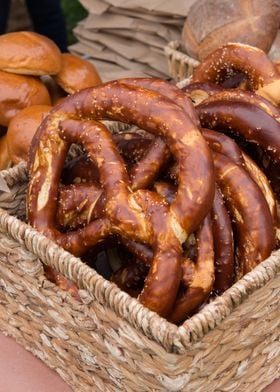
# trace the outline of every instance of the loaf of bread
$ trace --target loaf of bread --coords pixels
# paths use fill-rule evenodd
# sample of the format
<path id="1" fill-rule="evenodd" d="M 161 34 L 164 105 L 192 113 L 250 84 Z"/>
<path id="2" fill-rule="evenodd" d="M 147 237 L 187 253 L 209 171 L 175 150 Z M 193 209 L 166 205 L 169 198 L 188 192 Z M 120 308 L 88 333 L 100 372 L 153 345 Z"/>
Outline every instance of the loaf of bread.
<path id="1" fill-rule="evenodd" d="M 187 53 L 191 56 L 201 61 L 211 52 L 223 44 L 230 42 L 238 42 L 255 46 L 267 52 L 268 52 L 275 38 L 279 26 L 280 4 L 279 0 L 234 0 L 230 1 L 226 0 L 198 0 L 191 8 L 184 25 L 182 35 L 182 43 Z"/>

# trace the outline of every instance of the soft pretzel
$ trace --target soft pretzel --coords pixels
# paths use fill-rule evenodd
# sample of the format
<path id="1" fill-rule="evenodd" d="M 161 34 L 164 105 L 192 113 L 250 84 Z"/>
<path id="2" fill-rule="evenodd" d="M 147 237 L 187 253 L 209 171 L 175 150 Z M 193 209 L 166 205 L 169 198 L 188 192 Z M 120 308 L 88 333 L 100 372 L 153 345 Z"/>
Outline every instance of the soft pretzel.
<path id="1" fill-rule="evenodd" d="M 197 129 L 181 109 L 160 95 L 149 91 L 128 87 L 114 82 L 109 84 L 86 90 L 76 95 L 74 101 L 71 96 L 50 114 L 35 137 L 33 149 L 34 156 L 31 162 L 31 180 L 29 190 L 29 219 L 34 226 L 55 240 L 61 245 L 75 254 L 80 254 L 97 241 L 101 240 L 110 233 L 114 232 L 130 239 L 150 244 L 154 250 L 153 262 L 139 300 L 148 307 L 164 316 L 168 314 L 176 297 L 181 275 L 180 263 L 182 250 L 180 243 L 193 229 L 209 210 L 209 201 L 212 197 L 212 169 L 210 153 L 202 137 Z M 158 132 L 168 140 L 170 148 L 180 163 L 182 170 L 180 170 L 178 196 L 170 208 L 148 194 L 132 193 L 129 187 L 129 178 L 119 154 L 114 145 L 110 134 L 103 125 L 92 121 L 80 121 L 82 113 L 86 117 L 93 117 L 129 121 L 151 132 Z M 58 190 L 58 179 L 69 144 L 74 142 L 81 142 L 99 169 L 101 182 L 106 194 L 106 217 L 94 221 L 78 231 L 62 234 L 57 231 L 54 218 L 55 210 L 54 200 Z M 197 188 L 197 179 L 193 184 L 190 167 L 191 158 L 197 160 L 197 153 L 192 152 L 194 147 L 200 146 L 202 155 L 195 166 L 200 182 Z M 169 267 L 169 278 L 164 277 L 164 266 L 168 262 Z M 192 187 L 188 189 L 184 184 L 186 175 Z M 127 95 L 130 102 L 138 102 L 136 107 L 127 105 Z M 162 300 L 163 291 L 171 293 L 166 300 Z M 159 109 L 163 112 L 160 117 L 155 116 Z M 182 137 L 186 135 L 190 137 L 184 140 L 181 148 Z M 157 224 L 162 213 L 162 225 Z M 199 191 L 198 200 L 192 197 Z M 45 155 L 48 148 L 53 154 Z M 171 244 L 170 248 L 166 249 L 167 244 Z M 66 112 L 70 112 L 69 119 Z M 177 140 L 180 140 L 180 149 Z M 197 219 L 194 223 L 194 215 Z"/>
<path id="2" fill-rule="evenodd" d="M 231 215 L 237 238 L 236 252 L 238 261 L 237 272 L 238 279 L 251 270 L 260 262 L 269 256 L 274 248 L 275 244 L 275 235 L 272 217 L 265 199 L 259 188 L 246 171 L 241 167 L 235 164 L 225 156 L 221 154 L 213 152 L 214 162 L 217 182 L 224 196 L 226 205 Z"/>
<path id="3" fill-rule="evenodd" d="M 235 72 L 240 72 L 246 75 L 251 90 L 255 91 L 266 85 L 270 84 L 279 79 L 279 75 L 273 63 L 263 51 L 257 48 L 247 45 L 239 43 L 229 43 L 217 49 L 204 59 L 204 61 L 195 69 L 191 79 L 194 82 L 212 82 L 219 84 Z"/>
<path id="4" fill-rule="evenodd" d="M 256 144 L 261 148 L 275 161 L 279 163 L 280 161 L 280 124 L 271 116 L 257 106 L 246 102 L 230 102 L 222 100 L 213 101 L 205 103 L 204 102 L 196 107 L 197 112 L 199 116 L 201 124 L 203 127 L 217 130 L 228 131 L 239 135 L 247 141 L 251 143 Z"/>
<path id="5" fill-rule="evenodd" d="M 173 224 L 181 233 L 183 237 L 192 232 L 202 220 L 208 211 L 210 202 L 213 198 L 213 175 L 211 155 L 206 143 L 198 130 L 185 114 L 183 110 L 166 98 L 156 93 L 143 89 L 128 87 L 115 81 L 89 89 L 84 90 L 68 98 L 55 108 L 42 124 L 33 141 L 34 143 L 31 149 L 31 155 L 29 195 L 29 220 L 35 227 L 44 232 L 55 230 L 54 219 L 56 208 L 55 198 L 58 191 L 58 180 L 69 145 L 61 139 L 57 130 L 60 122 L 70 118 L 80 119 L 81 117 L 104 118 L 132 123 L 141 128 L 164 137 L 180 165 L 179 185 L 177 195 L 170 209 Z M 44 215 L 48 218 L 41 219 Z M 43 149 L 49 151 L 43 153 Z"/>

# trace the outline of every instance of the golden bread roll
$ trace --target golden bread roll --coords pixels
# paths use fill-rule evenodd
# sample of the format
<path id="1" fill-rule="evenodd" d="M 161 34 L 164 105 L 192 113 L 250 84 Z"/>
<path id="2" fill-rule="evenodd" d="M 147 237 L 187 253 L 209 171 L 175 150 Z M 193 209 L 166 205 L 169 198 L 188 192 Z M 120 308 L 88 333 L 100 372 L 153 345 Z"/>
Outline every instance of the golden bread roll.
<path id="1" fill-rule="evenodd" d="M 26 107 L 34 105 L 50 105 L 51 103 L 50 97 L 47 89 L 43 83 L 36 78 L 30 76 L 18 75 L 0 71 L 0 125 L 7 127 L 12 118 L 20 111 Z"/>
<path id="2" fill-rule="evenodd" d="M 97 85 L 101 83 L 101 79 L 97 71 L 92 63 L 73 54 L 68 53 L 64 53 L 62 56 L 62 67 L 60 72 L 54 77 L 56 81 L 66 93 L 72 94 L 85 88 L 90 87 Z"/>
<path id="3" fill-rule="evenodd" d="M 276 36 L 279 25 L 279 2 L 276 0 L 234 0 L 230 1 L 226 0 L 198 0 L 191 8 L 185 22 L 182 34 L 182 41 L 186 51 L 189 55 L 201 61 L 210 53 L 220 46 L 228 42 L 238 42 L 255 46 L 267 52 L 268 52 Z"/>
<path id="4" fill-rule="evenodd" d="M 11 121 L 8 128 L 7 135 L 7 144 L 10 157 L 12 162 L 15 164 L 19 163 L 21 161 L 28 161 L 28 156 L 29 148 L 33 137 L 36 131 L 43 120 L 50 111 L 52 107 L 47 105 L 35 105 L 26 108 L 19 112 Z"/>
<path id="5" fill-rule="evenodd" d="M 32 32 L 27 32 L 24 31 L 20 32 L 12 32 L 0 36 L 0 69 L 9 72 L 27 75 L 52 75 L 58 73 L 61 68 L 61 52 L 55 43 L 45 36 Z"/>
<path id="6" fill-rule="evenodd" d="M 7 145 L 7 136 L 5 135 L 1 137 L 0 138 L 0 170 L 3 170 L 9 167 L 11 163 L 11 161 L 8 150 Z"/>

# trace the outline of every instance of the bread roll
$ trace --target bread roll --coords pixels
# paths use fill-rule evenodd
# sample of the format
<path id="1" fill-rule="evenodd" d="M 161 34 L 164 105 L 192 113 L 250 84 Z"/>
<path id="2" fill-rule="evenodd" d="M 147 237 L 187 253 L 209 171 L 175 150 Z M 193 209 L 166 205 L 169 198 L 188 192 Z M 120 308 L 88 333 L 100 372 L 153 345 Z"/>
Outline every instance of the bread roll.
<path id="1" fill-rule="evenodd" d="M 34 32 L 12 32 L 0 36 L 0 69 L 9 72 L 27 75 L 50 75 L 58 73 L 61 68 L 61 52 L 54 42 L 48 38 Z"/>
<path id="2" fill-rule="evenodd" d="M 238 42 L 247 44 L 258 47 L 266 52 L 268 52 L 276 35 L 279 25 L 279 1 L 275 0 L 234 0 L 230 1 L 226 0 L 198 0 L 191 8 L 184 25 L 182 36 L 182 41 L 187 53 L 191 56 L 201 61 L 210 53 L 223 44 L 230 42 Z"/>
<path id="3" fill-rule="evenodd" d="M 92 63 L 73 54 L 65 53 L 62 56 L 62 67 L 60 72 L 54 77 L 57 82 L 66 93 L 72 94 L 85 88 L 94 86 L 101 83 L 101 79 L 97 71 Z"/>
<path id="4" fill-rule="evenodd" d="M 47 105 L 34 105 L 26 108 L 19 112 L 11 121 L 8 128 L 7 135 L 7 144 L 10 157 L 13 163 L 16 164 L 22 161 L 28 161 L 28 156 L 29 148 L 33 137 L 36 131 L 43 120 L 50 111 L 52 107 Z"/>
<path id="5" fill-rule="evenodd" d="M 0 170 L 3 170 L 11 166 L 11 161 L 8 150 L 7 145 L 7 136 L 5 135 L 1 137 L 0 138 Z"/>
<path id="6" fill-rule="evenodd" d="M 50 105 L 51 103 L 49 94 L 47 89 L 41 81 L 33 77 L 13 74 L 2 71 L 0 71 L 0 125 L 7 127 L 12 118 L 20 111 L 24 108 L 35 104 L 44 105 Z"/>

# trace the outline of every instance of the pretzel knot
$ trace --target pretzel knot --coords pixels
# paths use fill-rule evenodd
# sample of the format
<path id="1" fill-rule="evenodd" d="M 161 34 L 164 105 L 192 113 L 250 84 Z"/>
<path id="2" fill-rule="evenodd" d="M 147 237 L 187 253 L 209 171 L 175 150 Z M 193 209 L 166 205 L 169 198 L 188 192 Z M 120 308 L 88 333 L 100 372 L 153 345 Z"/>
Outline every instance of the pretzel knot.
<path id="1" fill-rule="evenodd" d="M 52 111 L 42 124 L 33 141 L 30 157 L 30 180 L 28 194 L 28 204 L 29 220 L 32 225 L 66 249 L 76 255 L 81 255 L 88 249 L 111 234 L 117 234 L 127 239 L 148 245 L 153 249 L 154 255 L 144 288 L 139 297 L 140 301 L 150 309 L 165 317 L 172 311 L 181 279 L 182 245 L 189 234 L 196 230 L 211 208 L 214 195 L 214 182 L 213 165 L 209 149 L 197 127 L 184 110 L 167 98 L 155 92 L 136 87 L 128 86 L 116 81 L 85 90 L 70 97 Z M 179 165 L 178 190 L 173 202 L 169 205 L 155 192 L 144 190 L 132 191 L 124 162 L 120 156 L 109 132 L 103 124 L 95 121 L 101 119 L 117 120 L 135 125 L 164 139 Z M 100 176 L 100 181 L 105 193 L 104 217 L 98 218 L 77 231 L 62 233 L 56 227 L 56 219 L 59 180 L 67 152 L 71 143 L 81 143 L 87 151 L 91 159 L 98 168 Z"/>

